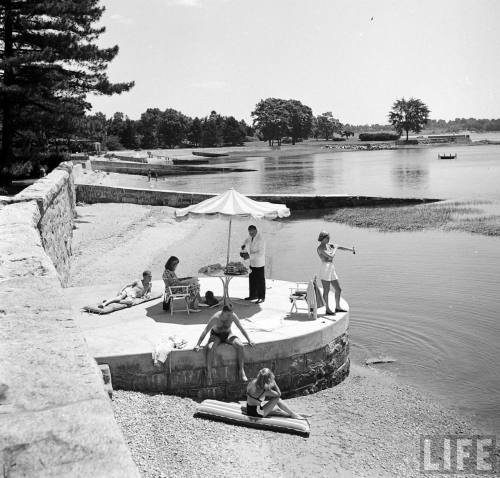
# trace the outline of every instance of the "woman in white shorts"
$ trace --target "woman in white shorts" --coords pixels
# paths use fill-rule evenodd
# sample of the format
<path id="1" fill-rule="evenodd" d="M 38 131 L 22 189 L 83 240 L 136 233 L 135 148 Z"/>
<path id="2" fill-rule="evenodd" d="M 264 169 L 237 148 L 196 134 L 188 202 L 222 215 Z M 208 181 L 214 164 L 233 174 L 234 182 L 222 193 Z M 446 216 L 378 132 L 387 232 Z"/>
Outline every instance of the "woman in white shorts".
<path id="1" fill-rule="evenodd" d="M 341 289 L 335 269 L 333 259 L 337 250 L 347 250 L 355 253 L 354 247 L 349 248 L 329 243 L 330 237 L 329 233 L 325 231 L 321 231 L 318 237 L 320 244 L 317 249 L 318 256 L 320 257 L 321 263 L 321 267 L 319 273 L 319 277 L 322 282 L 323 288 L 323 295 L 326 306 L 326 315 L 335 315 L 336 312 L 347 312 L 340 305 Z M 328 297 L 331 283 L 335 292 L 335 303 L 336 301 L 335 311 L 332 311 L 329 306 Z"/>

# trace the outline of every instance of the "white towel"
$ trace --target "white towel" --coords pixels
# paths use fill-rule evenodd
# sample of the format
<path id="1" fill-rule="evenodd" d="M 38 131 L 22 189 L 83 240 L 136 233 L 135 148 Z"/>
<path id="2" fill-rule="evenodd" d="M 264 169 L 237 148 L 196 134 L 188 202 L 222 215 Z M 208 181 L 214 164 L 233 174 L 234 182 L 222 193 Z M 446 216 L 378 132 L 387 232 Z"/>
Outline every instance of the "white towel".
<path id="1" fill-rule="evenodd" d="M 165 363 L 171 350 L 174 348 L 173 343 L 169 338 L 168 340 L 157 343 L 152 353 L 152 359 L 154 363 L 154 366 L 159 367 L 164 363 Z"/>
<path id="2" fill-rule="evenodd" d="M 183 349 L 187 343 L 187 341 L 176 336 L 170 336 L 165 341 L 164 339 L 157 343 L 152 353 L 152 359 L 154 363 L 154 366 L 159 367 L 166 362 L 169 354 L 173 349 Z"/>

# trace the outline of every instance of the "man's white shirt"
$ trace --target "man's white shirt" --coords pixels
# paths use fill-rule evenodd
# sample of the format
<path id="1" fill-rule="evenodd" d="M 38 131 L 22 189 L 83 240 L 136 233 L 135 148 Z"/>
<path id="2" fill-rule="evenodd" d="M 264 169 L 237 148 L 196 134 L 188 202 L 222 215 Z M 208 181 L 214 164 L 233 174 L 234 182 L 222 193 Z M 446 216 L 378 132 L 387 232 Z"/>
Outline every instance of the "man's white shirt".
<path id="1" fill-rule="evenodd" d="M 252 241 L 252 237 L 247 237 L 244 243 L 245 245 L 245 249 L 250 255 L 250 267 L 261 267 L 265 266 L 265 240 L 258 232 Z"/>

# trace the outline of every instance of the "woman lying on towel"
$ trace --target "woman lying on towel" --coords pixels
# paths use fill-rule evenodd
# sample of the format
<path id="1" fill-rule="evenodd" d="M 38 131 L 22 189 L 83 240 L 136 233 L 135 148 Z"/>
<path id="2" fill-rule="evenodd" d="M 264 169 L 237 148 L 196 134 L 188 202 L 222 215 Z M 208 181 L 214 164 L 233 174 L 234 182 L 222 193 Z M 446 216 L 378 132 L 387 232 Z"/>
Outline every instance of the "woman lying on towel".
<path id="1" fill-rule="evenodd" d="M 257 377 L 249 382 L 247 389 L 247 415 L 260 418 L 268 416 L 277 407 L 289 417 L 297 419 L 304 419 L 304 417 L 292 411 L 281 399 L 281 393 L 279 388 L 275 381 L 275 377 L 272 371 L 267 368 L 263 368 L 259 372 Z"/>
<path id="2" fill-rule="evenodd" d="M 144 298 L 148 298 L 151 291 L 151 287 L 152 275 L 151 271 L 147 270 L 143 272 L 143 279 L 132 283 L 125 286 L 121 289 L 116 297 L 112 299 L 103 301 L 103 303 L 97 306 L 102 309 L 112 303 L 120 303 L 128 305 L 133 305 L 136 299 Z"/>
<path id="3" fill-rule="evenodd" d="M 188 286 L 189 300 L 189 308 L 191 312 L 199 312 L 198 305 L 200 298 L 200 286 L 197 278 L 193 277 L 178 278 L 175 272 L 180 260 L 175 256 L 171 256 L 166 263 L 162 277 L 165 284 L 165 288 L 164 309 L 168 309 L 169 307 L 170 294 L 169 287 L 176 286 Z"/>

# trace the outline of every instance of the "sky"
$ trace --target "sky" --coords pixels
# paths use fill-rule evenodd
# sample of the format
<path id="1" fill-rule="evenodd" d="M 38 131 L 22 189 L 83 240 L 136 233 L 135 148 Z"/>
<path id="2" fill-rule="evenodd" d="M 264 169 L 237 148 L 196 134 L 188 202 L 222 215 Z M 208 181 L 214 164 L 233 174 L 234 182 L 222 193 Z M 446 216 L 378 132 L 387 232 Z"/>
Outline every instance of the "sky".
<path id="1" fill-rule="evenodd" d="M 433 119 L 453 119 L 457 117 L 500 118 L 500 0 L 177 0 L 101 0 L 106 9 L 101 20 L 107 31 L 99 38 L 99 46 L 119 45 L 120 52 L 107 69 L 112 82 L 135 81 L 135 86 L 130 92 L 112 96 L 89 96 L 94 112 L 100 111 L 109 116 L 119 110 L 135 120 L 148 108 L 173 108 L 191 116 L 205 117 L 213 110 L 222 115 L 251 121 L 251 113 L 259 100 L 271 97 L 299 100 L 312 108 L 314 115 L 329 111 L 344 124 L 386 124 L 388 112 L 396 98 L 418 97 L 428 105 Z"/>

